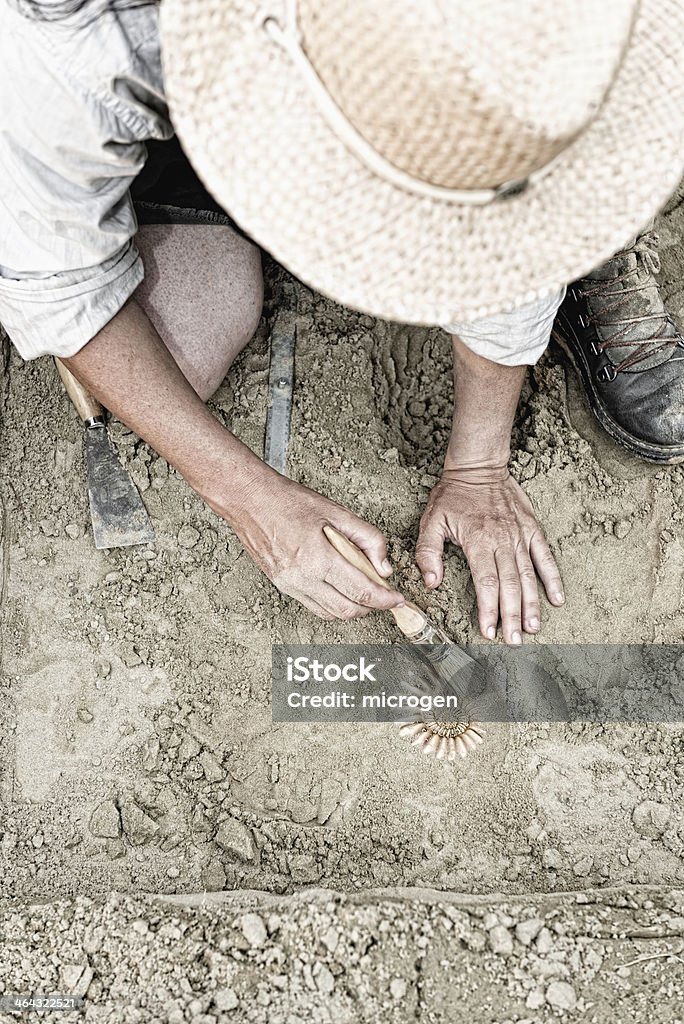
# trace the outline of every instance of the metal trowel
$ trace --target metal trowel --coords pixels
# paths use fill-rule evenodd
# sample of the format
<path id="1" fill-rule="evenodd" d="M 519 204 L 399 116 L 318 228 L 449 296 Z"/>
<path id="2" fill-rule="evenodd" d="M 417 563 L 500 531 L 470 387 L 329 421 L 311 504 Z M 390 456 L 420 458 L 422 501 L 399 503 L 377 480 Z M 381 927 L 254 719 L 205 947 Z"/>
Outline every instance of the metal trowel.
<path id="1" fill-rule="evenodd" d="M 120 462 L 113 448 L 106 429 L 104 408 L 84 388 L 59 359 L 54 360 L 68 395 L 85 426 L 85 448 L 88 483 L 88 494 L 96 549 L 103 549 L 149 543 L 154 541 L 155 533 L 140 495 L 129 475 Z"/>

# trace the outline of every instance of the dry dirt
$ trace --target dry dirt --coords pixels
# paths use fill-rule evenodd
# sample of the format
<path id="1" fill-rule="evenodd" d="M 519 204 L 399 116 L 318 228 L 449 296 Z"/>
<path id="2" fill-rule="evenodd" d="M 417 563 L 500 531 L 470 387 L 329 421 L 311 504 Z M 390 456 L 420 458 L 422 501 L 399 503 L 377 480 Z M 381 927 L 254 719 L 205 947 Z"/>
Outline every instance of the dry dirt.
<path id="1" fill-rule="evenodd" d="M 462 1024 L 526 1024 L 581 1019 L 589 1024 L 622 1024 L 627 1020 L 651 1024 L 680 1024 L 684 996 L 683 959 L 684 893 L 651 889 L 630 895 L 611 889 L 598 893 L 502 898 L 493 907 L 489 898 L 397 889 L 353 895 L 320 890 L 285 898 L 245 891 L 181 898 L 114 896 L 0 910 L 0 935 L 5 937 L 5 970 L 14 991 L 88 993 L 85 1020 L 97 1024 L 125 1024 L 142 1021 L 152 1024 L 305 1024 Z"/>
<path id="2" fill-rule="evenodd" d="M 241 889 L 275 894 L 289 907 L 285 895 L 314 886 L 351 894 L 395 885 L 487 897 L 491 913 L 519 896 L 527 908 L 547 894 L 629 888 L 638 904 L 642 886 L 684 887 L 684 751 L 680 725 L 531 725 L 494 727 L 484 751 L 459 765 L 433 763 L 409 748 L 389 725 L 295 726 L 271 723 L 269 677 L 272 642 L 390 641 L 392 626 L 378 616 L 351 625 L 322 623 L 273 588 L 250 562 L 229 530 L 155 453 L 117 422 L 110 432 L 144 497 L 158 535 L 154 547 L 97 552 L 90 537 L 80 427 L 49 360 L 23 364 L 6 342 L 0 384 L 2 673 L 0 708 L 0 897 L 27 901 L 60 898 L 60 913 L 97 917 L 108 893 L 184 894 Z M 213 403 L 216 415 L 257 451 L 262 451 L 267 397 L 269 325 L 279 308 L 295 309 L 299 322 L 290 475 L 353 508 L 386 532 L 400 585 L 459 641 L 477 640 L 473 589 L 461 553 L 449 550 L 444 584 L 435 595 L 424 592 L 412 557 L 420 512 L 440 465 L 451 419 L 449 342 L 441 332 L 390 325 L 339 308 L 270 268 L 266 316 L 259 335 L 230 374 Z M 514 432 L 513 470 L 532 498 L 563 572 L 568 604 L 560 611 L 545 605 L 540 642 L 684 642 L 684 468 L 647 466 L 622 453 L 594 424 L 573 373 L 553 348 L 528 377 Z M 661 220 L 665 286 L 674 313 L 684 322 L 684 212 L 678 206 Z M 311 1016 L 284 999 L 270 1020 L 371 1020 L 371 1016 Z M 108 901 L 105 920 L 124 930 L 135 901 Z M 424 992 L 420 1020 L 447 1020 L 443 1010 L 431 1017 Z M 132 1020 L 158 1019 L 144 1007 Z M 383 915 L 369 895 L 367 914 Z M 551 1015 L 580 1010 L 550 1005 Z M 402 920 L 414 912 L 407 894 Z M 0 966 L 0 992 L 10 975 Z"/>

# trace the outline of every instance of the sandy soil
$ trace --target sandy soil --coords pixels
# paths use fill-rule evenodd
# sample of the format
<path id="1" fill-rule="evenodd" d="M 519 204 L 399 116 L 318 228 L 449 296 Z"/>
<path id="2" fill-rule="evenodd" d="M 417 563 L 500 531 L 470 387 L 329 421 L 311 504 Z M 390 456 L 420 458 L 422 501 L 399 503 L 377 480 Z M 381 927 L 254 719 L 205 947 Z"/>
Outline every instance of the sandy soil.
<path id="1" fill-rule="evenodd" d="M 401 885 L 473 894 L 526 894 L 684 883 L 684 761 L 680 726 L 533 725 L 494 728 L 483 752 L 456 766 L 431 763 L 399 740 L 392 726 L 276 726 L 270 722 L 269 670 L 272 642 L 386 641 L 395 637 L 390 624 L 377 616 L 352 625 L 323 623 L 277 592 L 250 562 L 230 532 L 157 455 L 116 422 L 110 433 L 142 492 L 158 533 L 154 548 L 96 552 L 90 537 L 80 427 L 48 359 L 24 365 L 5 343 L 1 401 L 2 663 L 0 710 L 0 895 L 25 899 L 248 889 L 287 894 L 311 885 L 346 891 Z M 477 640 L 473 589 L 461 554 L 449 550 L 444 584 L 436 594 L 425 594 L 412 558 L 420 511 L 439 468 L 450 421 L 449 343 L 440 332 L 386 325 L 336 307 L 271 269 L 266 321 L 213 402 L 216 414 L 258 452 L 262 450 L 266 405 L 268 326 L 278 308 L 295 309 L 300 323 L 290 474 L 351 507 L 387 532 L 399 584 L 459 641 Z M 529 376 L 514 434 L 513 470 L 529 492 L 562 568 L 568 601 L 562 612 L 544 606 L 541 642 L 683 642 L 684 469 L 642 465 L 614 446 L 594 424 L 573 373 L 553 349 Z M 662 219 L 664 284 L 680 322 L 684 319 L 684 213 L 677 207 Z"/>
<path id="2" fill-rule="evenodd" d="M 601 893 L 489 900 L 416 890 L 370 892 L 357 896 L 321 890 L 287 898 L 244 892 L 164 902 L 152 897 L 85 898 L 0 912 L 0 933 L 6 937 L 4 968 L 9 992 L 87 992 L 85 1020 L 103 1024 L 145 1021 L 154 1024 L 266 1024 L 378 1024 L 458 1024 L 465 1020 L 486 1024 L 539 1024 L 573 1018 L 596 1024 L 630 1021 L 680 1024 L 684 992 L 681 967 L 684 932 L 684 893 L 655 889 L 634 895 L 611 889 Z M 629 1006 L 629 1017 L 621 1015 L 620 1006 Z"/>

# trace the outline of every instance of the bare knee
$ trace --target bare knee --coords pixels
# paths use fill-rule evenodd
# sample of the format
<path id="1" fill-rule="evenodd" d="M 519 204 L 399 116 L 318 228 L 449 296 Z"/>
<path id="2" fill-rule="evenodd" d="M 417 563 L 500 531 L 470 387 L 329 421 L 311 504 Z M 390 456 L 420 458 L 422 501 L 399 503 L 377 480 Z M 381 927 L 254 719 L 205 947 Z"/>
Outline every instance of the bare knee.
<path id="1" fill-rule="evenodd" d="M 234 360 L 252 339 L 258 327 L 262 314 L 264 289 L 260 253 L 254 246 L 254 251 L 226 285 L 230 301 L 220 303 L 212 309 L 207 318 L 207 351 L 203 359 L 186 364 L 185 373 L 198 395 L 205 401 L 218 390 Z"/>
<path id="2" fill-rule="evenodd" d="M 208 225 L 149 225 L 141 228 L 136 239 L 145 269 L 145 279 L 135 294 L 187 379 L 204 401 L 216 392 L 235 358 L 252 338 L 260 320 L 263 301 L 263 281 L 260 249 L 228 226 Z"/>

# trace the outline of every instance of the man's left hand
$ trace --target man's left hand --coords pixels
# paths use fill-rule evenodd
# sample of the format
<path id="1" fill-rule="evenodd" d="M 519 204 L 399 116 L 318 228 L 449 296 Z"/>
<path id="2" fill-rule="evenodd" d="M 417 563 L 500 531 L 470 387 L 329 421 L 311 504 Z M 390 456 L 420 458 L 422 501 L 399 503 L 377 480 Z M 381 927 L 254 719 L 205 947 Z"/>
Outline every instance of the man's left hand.
<path id="1" fill-rule="evenodd" d="M 500 615 L 504 640 L 516 646 L 522 642 L 521 629 L 533 634 L 540 629 L 540 609 L 537 582 L 538 575 L 552 604 L 558 607 L 564 603 L 563 588 L 558 567 L 536 519 L 531 503 L 517 482 L 504 470 L 447 470 L 432 491 L 422 518 L 416 552 L 417 563 L 428 587 L 435 588 L 441 583 L 443 576 L 442 554 L 445 541 L 451 541 L 462 548 L 470 566 L 477 597 L 479 625 L 483 637 L 494 639 Z"/>

